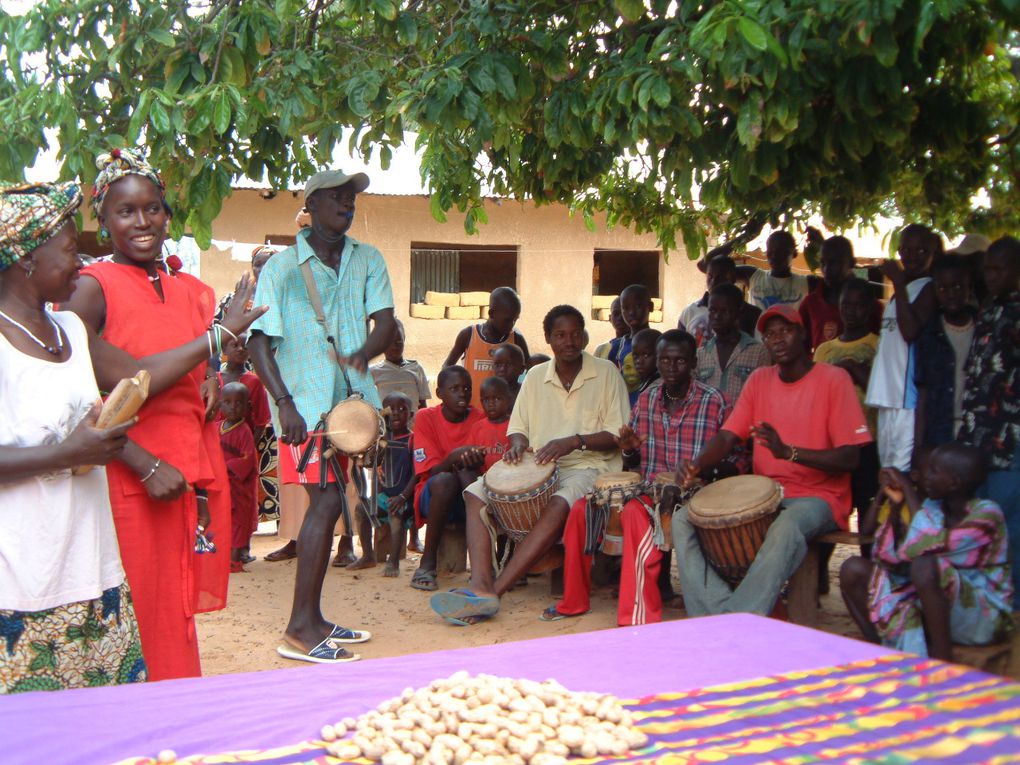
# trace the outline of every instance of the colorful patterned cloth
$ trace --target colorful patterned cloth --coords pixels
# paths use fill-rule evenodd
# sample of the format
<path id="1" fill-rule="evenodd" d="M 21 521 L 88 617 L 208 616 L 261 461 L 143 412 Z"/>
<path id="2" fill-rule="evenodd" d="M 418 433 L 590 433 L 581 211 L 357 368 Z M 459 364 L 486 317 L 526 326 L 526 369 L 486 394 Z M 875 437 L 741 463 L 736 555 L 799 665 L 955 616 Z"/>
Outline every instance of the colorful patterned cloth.
<path id="1" fill-rule="evenodd" d="M 926 656 L 927 649 L 919 597 L 910 577 L 909 562 L 926 554 L 936 556 L 941 586 L 951 602 L 950 630 L 954 643 L 980 645 L 1002 641 L 1012 629 L 1011 609 L 1013 590 L 1008 562 L 1005 520 L 997 504 L 986 500 L 972 500 L 967 507 L 967 515 L 959 525 L 946 530 L 941 503 L 928 498 L 914 516 L 902 542 L 897 543 L 891 523 L 884 523 L 878 531 L 872 555 L 876 563 L 869 586 L 870 616 L 885 644 L 896 649 Z"/>
<path id="2" fill-rule="evenodd" d="M 982 449 L 989 455 L 990 468 L 995 471 L 1015 470 L 1012 460 L 1020 447 L 1020 329 L 1020 290 L 995 299 L 979 314 L 966 369 L 963 404 L 963 422 L 956 439 Z"/>
<path id="3" fill-rule="evenodd" d="M 92 188 L 91 206 L 94 214 L 97 218 L 110 186 L 127 175 L 139 175 L 152 181 L 158 188 L 162 197 L 165 191 L 165 185 L 158 171 L 143 158 L 140 152 L 134 150 L 114 148 L 109 153 L 99 155 L 96 160 L 96 166 L 99 171 Z"/>
<path id="4" fill-rule="evenodd" d="M 598 763 L 726 763 L 732 765 L 839 763 L 905 763 L 912 762 L 1003 763 L 1020 761 L 1020 684 L 955 665 L 903 655 L 891 655 L 838 666 L 801 671 L 680 693 L 650 696 L 627 704 L 650 741 L 644 750 L 620 757 L 570 760 L 587 765 Z M 335 765 L 341 761 L 328 755 L 321 741 L 306 741 L 286 748 L 188 757 L 177 761 L 191 765 L 235 763 Z M 152 758 L 131 758 L 120 765 L 152 765 Z"/>
<path id="5" fill-rule="evenodd" d="M 29 184 L 0 189 L 0 273 L 53 237 L 80 206 L 83 197 L 76 183 Z"/>
<path id="6" fill-rule="evenodd" d="M 0 646 L 0 693 L 14 693 L 43 690 L 57 690 L 140 682 L 146 682 L 147 674 L 129 588 L 126 583 L 104 591 L 100 598 L 72 603 L 36 612 L 0 610 L 0 635 L 6 642 Z"/>

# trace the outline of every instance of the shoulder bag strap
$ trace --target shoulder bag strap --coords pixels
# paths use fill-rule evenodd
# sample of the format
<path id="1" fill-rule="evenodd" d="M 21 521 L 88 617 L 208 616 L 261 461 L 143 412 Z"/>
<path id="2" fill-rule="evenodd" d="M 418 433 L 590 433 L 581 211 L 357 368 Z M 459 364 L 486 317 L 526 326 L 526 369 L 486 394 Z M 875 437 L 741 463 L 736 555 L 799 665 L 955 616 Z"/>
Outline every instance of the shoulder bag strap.
<path id="1" fill-rule="evenodd" d="M 300 266 L 307 294 L 310 301 L 318 323 L 322 329 L 329 346 L 329 354 L 332 361 L 337 363 L 339 355 L 335 340 L 330 333 L 326 323 L 321 297 L 315 283 L 310 261 L 306 259 Z"/>

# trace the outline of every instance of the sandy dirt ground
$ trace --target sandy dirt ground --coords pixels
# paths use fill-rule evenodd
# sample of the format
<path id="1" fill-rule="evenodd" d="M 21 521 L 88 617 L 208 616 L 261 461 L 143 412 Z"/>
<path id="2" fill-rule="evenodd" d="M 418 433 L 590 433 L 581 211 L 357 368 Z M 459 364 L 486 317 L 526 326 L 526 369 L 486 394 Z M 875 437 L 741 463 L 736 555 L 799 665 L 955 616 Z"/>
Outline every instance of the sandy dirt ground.
<path id="1" fill-rule="evenodd" d="M 323 595 L 323 614 L 340 625 L 372 631 L 373 640 L 355 648 L 362 658 L 377 658 L 427 651 L 484 645 L 615 627 L 616 604 L 610 588 L 594 590 L 591 614 L 551 623 L 539 621 L 539 612 L 554 602 L 550 595 L 548 574 L 529 579 L 529 586 L 515 589 L 505 597 L 499 617 L 473 627 L 457 627 L 440 620 L 427 605 L 430 594 L 409 587 L 418 556 L 410 553 L 397 579 L 382 577 L 383 566 L 356 571 L 330 567 L 326 577 Z M 199 615 L 198 626 L 204 674 L 210 675 L 299 666 L 275 653 L 289 614 L 296 560 L 268 563 L 261 558 L 283 544 L 277 536 L 254 536 L 251 550 L 259 559 L 246 567 L 249 571 L 231 575 L 228 607 L 221 612 Z M 830 564 L 833 586 L 829 594 L 821 597 L 820 629 L 855 638 L 856 630 L 846 613 L 835 583 L 839 564 L 853 550 L 840 546 Z M 463 585 L 469 574 L 440 576 L 440 589 Z M 684 611 L 669 608 L 664 613 L 665 620 L 685 618 Z M 674 564 L 674 589 L 679 590 Z"/>

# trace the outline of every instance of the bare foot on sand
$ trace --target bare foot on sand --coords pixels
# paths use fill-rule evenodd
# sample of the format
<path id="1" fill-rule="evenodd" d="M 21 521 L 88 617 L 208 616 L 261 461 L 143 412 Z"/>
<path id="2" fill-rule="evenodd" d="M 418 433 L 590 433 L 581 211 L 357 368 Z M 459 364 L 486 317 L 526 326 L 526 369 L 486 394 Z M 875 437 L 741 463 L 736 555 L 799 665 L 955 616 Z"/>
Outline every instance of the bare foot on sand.
<path id="1" fill-rule="evenodd" d="M 399 561 L 395 560 L 388 560 L 383 571 L 383 577 L 394 578 L 399 577 Z"/>
<path id="2" fill-rule="evenodd" d="M 375 567 L 377 563 L 375 556 L 371 555 L 372 556 L 364 556 L 356 560 L 345 567 L 349 570 L 360 570 Z"/>
<path id="3" fill-rule="evenodd" d="M 420 553 L 424 553 L 424 547 L 418 538 L 413 538 L 408 542 L 407 549 L 408 552 Z"/>
<path id="4" fill-rule="evenodd" d="M 276 562 L 294 558 L 297 554 L 297 548 L 296 541 L 291 540 L 282 547 L 270 553 L 264 557 L 265 561 Z"/>
<path id="5" fill-rule="evenodd" d="M 337 553 L 332 562 L 332 567 L 348 568 L 358 560 L 352 551 L 344 551 Z"/>

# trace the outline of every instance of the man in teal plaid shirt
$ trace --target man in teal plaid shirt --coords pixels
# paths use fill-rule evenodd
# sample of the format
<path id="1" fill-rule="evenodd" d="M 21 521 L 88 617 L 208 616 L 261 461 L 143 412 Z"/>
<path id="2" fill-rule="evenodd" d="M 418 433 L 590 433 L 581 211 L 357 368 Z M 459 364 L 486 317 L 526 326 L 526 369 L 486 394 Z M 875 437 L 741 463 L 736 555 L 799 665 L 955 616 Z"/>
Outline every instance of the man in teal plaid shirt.
<path id="1" fill-rule="evenodd" d="M 256 369 L 273 401 L 274 426 L 279 436 L 279 472 L 281 483 L 302 483 L 309 495 L 309 506 L 297 542 L 298 561 L 294 600 L 284 643 L 277 651 L 288 658 L 324 664 L 357 659 L 342 646 L 370 639 L 368 632 L 343 628 L 323 618 L 320 608 L 321 590 L 330 555 L 332 531 L 341 511 L 343 499 L 338 478 L 330 472 L 325 489 L 319 487 L 319 457 L 315 453 L 309 462 L 307 477 L 295 468 L 307 442 L 309 426 L 354 391 L 362 394 L 367 402 L 379 407 L 378 395 L 368 368 L 369 359 L 381 353 L 390 344 L 395 328 L 392 292 L 384 260 L 377 249 L 347 236 L 354 215 L 356 196 L 368 186 L 369 178 L 360 173 L 349 176 L 340 171 L 324 171 L 311 176 L 305 188 L 305 205 L 311 217 L 311 225 L 299 232 L 296 244 L 272 257 L 261 272 L 255 301 L 270 308 L 252 327 L 248 345 Z M 321 303 L 325 326 L 320 325 L 301 268 L 309 268 Z M 331 356 L 331 343 L 338 358 Z"/>

